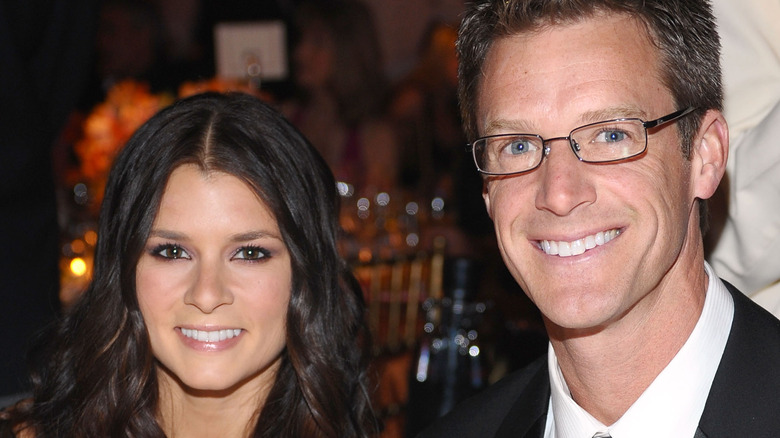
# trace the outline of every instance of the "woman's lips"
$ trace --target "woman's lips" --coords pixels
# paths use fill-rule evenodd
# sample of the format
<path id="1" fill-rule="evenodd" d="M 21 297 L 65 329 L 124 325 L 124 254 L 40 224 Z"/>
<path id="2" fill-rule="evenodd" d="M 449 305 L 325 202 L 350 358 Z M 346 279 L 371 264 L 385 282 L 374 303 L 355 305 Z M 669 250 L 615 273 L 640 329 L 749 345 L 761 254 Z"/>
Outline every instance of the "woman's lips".
<path id="1" fill-rule="evenodd" d="M 241 329 L 231 329 L 203 330 L 190 328 L 178 327 L 177 331 L 185 345 L 196 350 L 205 351 L 219 351 L 231 348 L 238 343 L 245 331 Z"/>
<path id="2" fill-rule="evenodd" d="M 232 338 L 241 334 L 242 329 L 225 329 L 209 331 L 193 329 L 181 328 L 180 331 L 185 337 L 202 342 L 217 342 Z"/>

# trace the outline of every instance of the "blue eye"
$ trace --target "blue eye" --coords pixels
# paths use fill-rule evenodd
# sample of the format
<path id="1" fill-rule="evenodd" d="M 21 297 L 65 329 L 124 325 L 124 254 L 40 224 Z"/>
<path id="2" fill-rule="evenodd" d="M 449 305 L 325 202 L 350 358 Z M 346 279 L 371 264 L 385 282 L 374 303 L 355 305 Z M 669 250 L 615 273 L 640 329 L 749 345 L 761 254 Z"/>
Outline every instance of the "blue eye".
<path id="1" fill-rule="evenodd" d="M 181 246 L 174 244 L 163 244 L 157 246 L 151 251 L 152 255 L 166 259 L 190 259 L 190 256 Z"/>
<path id="2" fill-rule="evenodd" d="M 614 143 L 624 141 L 627 139 L 628 135 L 627 133 L 621 130 L 604 130 L 598 134 L 595 140 L 597 142 Z"/>
<path id="3" fill-rule="evenodd" d="M 514 155 L 520 155 L 531 152 L 537 149 L 536 145 L 528 138 L 515 138 L 510 140 L 504 149 L 507 153 Z"/>
<path id="4" fill-rule="evenodd" d="M 263 248 L 256 246 L 245 246 L 238 249 L 233 255 L 232 259 L 246 260 L 251 261 L 258 261 L 270 257 L 270 252 Z"/>

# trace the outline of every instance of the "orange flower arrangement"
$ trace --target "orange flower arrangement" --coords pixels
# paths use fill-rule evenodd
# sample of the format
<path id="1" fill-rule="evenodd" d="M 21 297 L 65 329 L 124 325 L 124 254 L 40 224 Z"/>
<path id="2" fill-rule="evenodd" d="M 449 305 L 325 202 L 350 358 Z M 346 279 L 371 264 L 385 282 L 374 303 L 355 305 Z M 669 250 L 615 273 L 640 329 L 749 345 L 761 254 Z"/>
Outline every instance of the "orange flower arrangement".
<path id="1" fill-rule="evenodd" d="M 73 147 L 80 164 L 78 171 L 80 180 L 88 185 L 91 192 L 91 205 L 96 208 L 100 205 L 107 177 L 114 158 L 136 130 L 157 112 L 175 101 L 177 97 L 164 94 L 155 94 L 150 92 L 148 84 L 132 80 L 127 80 L 118 83 L 108 91 L 106 100 L 95 106 L 84 121 L 82 126 L 83 134 Z M 239 91 L 255 95 L 261 98 L 265 97 L 251 83 L 214 78 L 202 81 L 182 83 L 178 91 L 178 99 L 208 91 L 224 92 Z"/>
<path id="2" fill-rule="evenodd" d="M 105 101 L 95 106 L 82 124 L 83 134 L 73 147 L 80 162 L 80 177 L 90 186 L 95 204 L 99 205 L 109 170 L 116 155 L 137 128 L 158 111 L 173 101 L 170 96 L 151 94 L 147 84 L 129 80 L 118 83 L 109 90 Z"/>
<path id="3" fill-rule="evenodd" d="M 268 97 L 261 93 L 253 83 L 247 81 L 231 80 L 219 78 L 213 78 L 208 80 L 184 82 L 180 86 L 178 92 L 179 98 L 184 98 L 193 95 L 209 91 L 224 93 L 229 92 L 242 92 L 254 95 L 261 98 Z"/>

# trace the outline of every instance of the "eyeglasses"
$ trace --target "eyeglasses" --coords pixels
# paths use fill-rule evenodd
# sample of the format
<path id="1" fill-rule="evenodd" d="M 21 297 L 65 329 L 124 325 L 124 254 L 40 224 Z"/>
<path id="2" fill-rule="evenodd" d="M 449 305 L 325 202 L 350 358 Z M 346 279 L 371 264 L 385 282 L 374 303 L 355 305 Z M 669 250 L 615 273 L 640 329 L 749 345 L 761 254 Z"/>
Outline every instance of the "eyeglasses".
<path id="1" fill-rule="evenodd" d="M 696 108 L 688 107 L 651 121 L 646 121 L 636 118 L 622 118 L 593 123 L 578 127 L 571 131 L 568 136 L 545 139 L 535 134 L 503 134 L 481 137 L 471 144 L 474 161 L 479 172 L 488 175 L 512 175 L 524 173 L 536 169 L 550 152 L 549 143 L 555 140 L 568 140 L 572 151 L 580 161 L 588 163 L 611 163 L 620 162 L 641 154 L 647 149 L 647 129 L 663 126 L 691 113 Z"/>

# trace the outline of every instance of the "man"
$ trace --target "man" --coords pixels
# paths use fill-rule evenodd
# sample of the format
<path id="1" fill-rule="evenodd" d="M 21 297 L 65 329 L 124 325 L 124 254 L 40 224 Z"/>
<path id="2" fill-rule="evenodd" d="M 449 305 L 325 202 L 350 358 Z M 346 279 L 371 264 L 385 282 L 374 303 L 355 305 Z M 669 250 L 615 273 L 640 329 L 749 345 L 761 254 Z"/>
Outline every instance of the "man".
<path id="1" fill-rule="evenodd" d="M 475 162 L 485 178 L 484 201 L 495 226 L 500 250 L 511 273 L 542 313 L 551 344 L 548 355 L 464 403 L 422 435 L 429 437 L 717 437 L 765 437 L 780 436 L 780 322 L 720 279 L 704 261 L 702 235 L 703 202 L 714 193 L 724 173 L 728 151 L 728 130 L 722 112 L 718 38 L 709 4 L 704 0 L 510 0 L 479 2 L 466 13 L 459 35 L 460 97 L 466 132 L 473 141 Z"/>

